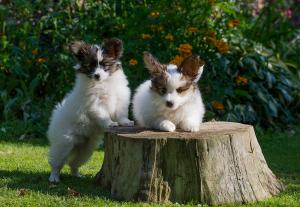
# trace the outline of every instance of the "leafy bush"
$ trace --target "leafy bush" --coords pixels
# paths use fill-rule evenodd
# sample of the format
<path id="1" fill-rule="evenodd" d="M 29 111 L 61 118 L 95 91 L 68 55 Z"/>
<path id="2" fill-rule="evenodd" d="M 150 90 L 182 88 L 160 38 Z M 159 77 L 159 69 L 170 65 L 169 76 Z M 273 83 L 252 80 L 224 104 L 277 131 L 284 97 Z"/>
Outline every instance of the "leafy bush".
<path id="1" fill-rule="evenodd" d="M 276 56 L 282 60 L 281 65 L 287 70 L 289 70 L 294 73 L 296 78 L 300 81 L 300 60 L 298 55 L 300 51 L 300 1 L 296 0 L 279 0 L 275 3 L 272 1 L 266 1 L 264 7 L 259 11 L 257 11 L 257 15 L 251 18 L 245 30 L 247 37 L 251 39 L 261 43 L 267 47 L 271 48 Z"/>
<path id="2" fill-rule="evenodd" d="M 74 40 L 81 39 L 91 43 L 100 43 L 104 38 L 115 36 L 123 39 L 125 46 L 125 53 L 123 59 L 123 65 L 125 72 L 128 76 L 131 89 L 135 88 L 149 76 L 142 63 L 142 52 L 148 50 L 164 62 L 172 62 L 179 65 L 182 58 L 192 53 L 199 54 L 206 62 L 205 71 L 200 85 L 208 111 L 206 119 L 220 119 L 261 125 L 265 127 L 290 124 L 299 118 L 299 85 L 292 73 L 285 69 L 286 65 L 276 53 L 262 45 L 253 40 L 247 39 L 243 32 L 250 28 L 247 25 L 247 14 L 238 13 L 238 5 L 225 1 L 161 1 L 148 0 L 144 1 L 87 1 L 83 6 L 75 1 L 34 1 L 17 0 L 0 6 L 0 85 L 0 107 L 1 121 L 18 119 L 41 125 L 45 128 L 52 108 L 72 87 L 74 80 L 74 72 L 72 68 L 74 61 L 67 48 L 69 43 Z"/>

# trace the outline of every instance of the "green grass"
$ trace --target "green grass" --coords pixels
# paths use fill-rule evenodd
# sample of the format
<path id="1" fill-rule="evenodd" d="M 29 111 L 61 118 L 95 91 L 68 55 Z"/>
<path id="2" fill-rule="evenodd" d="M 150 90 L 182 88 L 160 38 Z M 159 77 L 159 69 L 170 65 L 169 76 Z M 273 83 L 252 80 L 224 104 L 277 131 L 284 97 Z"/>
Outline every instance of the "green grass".
<path id="1" fill-rule="evenodd" d="M 33 138 L 21 140 L 11 137 L 16 135 L 18 130 L 25 127 L 20 125 L 16 127 L 11 131 L 4 132 L 1 128 L 0 137 L 0 206 L 11 206 L 15 207 L 20 206 L 121 206 L 161 206 L 157 204 L 122 202 L 115 201 L 111 199 L 109 193 L 93 183 L 93 177 L 100 169 L 104 154 L 102 149 L 95 152 L 91 160 L 81 168 L 81 173 L 86 177 L 82 178 L 74 178 L 70 176 L 67 166 L 64 168 L 62 174 L 62 183 L 54 187 L 48 184 L 49 167 L 47 161 L 47 156 L 48 146 L 46 140 Z M 273 132 L 269 132 L 258 134 L 259 140 L 266 159 L 270 167 L 277 176 L 282 180 L 286 187 L 286 190 L 278 196 L 265 201 L 242 206 L 300 206 L 300 126 L 294 129 L 295 133 L 287 132 L 283 133 Z M 80 196 L 74 195 L 68 188 L 80 193 Z M 164 206 L 182 206 L 178 204 L 167 204 Z M 241 205 L 235 204 L 227 206 L 239 206 Z M 192 204 L 182 205 L 183 206 L 192 206 Z"/>

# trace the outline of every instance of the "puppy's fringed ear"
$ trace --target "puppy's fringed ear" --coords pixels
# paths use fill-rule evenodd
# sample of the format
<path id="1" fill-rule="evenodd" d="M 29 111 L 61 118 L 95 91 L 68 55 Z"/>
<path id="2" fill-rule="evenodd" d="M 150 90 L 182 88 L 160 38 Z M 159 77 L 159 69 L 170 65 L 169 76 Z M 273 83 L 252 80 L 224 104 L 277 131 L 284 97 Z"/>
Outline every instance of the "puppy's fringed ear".
<path id="1" fill-rule="evenodd" d="M 118 59 L 122 56 L 123 52 L 123 44 L 122 40 L 121 40 L 117 38 L 112 38 L 104 40 L 103 49 L 104 47 L 104 54 L 110 58 L 117 59 Z"/>
<path id="2" fill-rule="evenodd" d="M 83 41 L 76 41 L 70 44 L 69 48 L 72 53 L 77 59 L 81 61 L 82 60 L 87 56 L 90 54 L 91 50 L 91 45 L 88 44 Z"/>
<path id="3" fill-rule="evenodd" d="M 184 60 L 178 68 L 178 72 L 182 73 L 183 75 L 187 77 L 191 80 L 195 82 L 197 82 L 200 78 L 203 71 L 204 63 L 205 65 L 204 61 L 200 59 L 200 57 L 195 55 L 191 55 L 185 59 Z"/>
<path id="4" fill-rule="evenodd" d="M 144 52 L 143 55 L 145 66 L 149 71 L 152 77 L 153 76 L 158 76 L 162 74 L 162 72 L 166 70 L 166 66 L 160 63 L 156 58 L 152 56 L 152 54 L 148 52 Z"/>

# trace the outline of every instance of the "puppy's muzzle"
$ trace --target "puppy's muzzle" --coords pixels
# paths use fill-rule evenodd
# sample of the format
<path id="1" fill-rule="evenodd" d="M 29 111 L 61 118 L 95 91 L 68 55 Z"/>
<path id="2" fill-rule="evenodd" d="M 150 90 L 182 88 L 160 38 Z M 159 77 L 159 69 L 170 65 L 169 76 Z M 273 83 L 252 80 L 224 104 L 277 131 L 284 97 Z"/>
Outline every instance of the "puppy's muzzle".
<path id="1" fill-rule="evenodd" d="M 172 108 L 174 105 L 174 103 L 170 101 L 166 101 L 166 106 L 170 108 Z"/>
<path id="2" fill-rule="evenodd" d="M 94 74 L 95 81 L 96 79 L 97 81 L 100 80 L 100 74 Z"/>

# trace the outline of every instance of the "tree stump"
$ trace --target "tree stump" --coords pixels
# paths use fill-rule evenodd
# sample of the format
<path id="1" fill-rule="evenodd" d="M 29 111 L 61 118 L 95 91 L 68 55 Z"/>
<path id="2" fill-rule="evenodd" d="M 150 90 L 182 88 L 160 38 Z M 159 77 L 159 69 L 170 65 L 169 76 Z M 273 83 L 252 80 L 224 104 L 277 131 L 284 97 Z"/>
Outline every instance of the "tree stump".
<path id="1" fill-rule="evenodd" d="M 191 202 L 211 204 L 238 203 L 245 203 L 263 200 L 277 194 L 283 190 L 283 186 L 268 167 L 257 140 L 253 127 L 249 125 L 227 122 L 208 122 L 202 124 L 199 132 L 195 133 L 178 131 L 174 132 L 163 132 L 134 127 L 119 127 L 111 129 L 105 136 L 105 156 L 103 165 L 96 177 L 96 183 L 110 190 L 112 198 L 119 200 L 130 200 L 152 202 L 177 202 L 182 203 Z"/>

